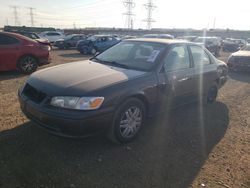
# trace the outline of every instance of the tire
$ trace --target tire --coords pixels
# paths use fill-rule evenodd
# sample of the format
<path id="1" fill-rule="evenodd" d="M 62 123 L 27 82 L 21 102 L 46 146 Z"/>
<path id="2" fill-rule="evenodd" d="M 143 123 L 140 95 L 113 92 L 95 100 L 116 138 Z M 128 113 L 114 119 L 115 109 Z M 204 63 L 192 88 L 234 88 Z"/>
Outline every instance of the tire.
<path id="1" fill-rule="evenodd" d="M 25 74 L 30 74 L 36 71 L 38 67 L 38 62 L 36 58 L 32 56 L 26 55 L 28 56 L 23 56 L 18 62 L 18 67 L 21 72 Z"/>
<path id="2" fill-rule="evenodd" d="M 84 55 L 87 55 L 89 50 L 88 47 L 84 46 L 82 47 L 81 48 L 80 53 Z"/>
<path id="3" fill-rule="evenodd" d="M 65 44 L 65 47 L 64 47 L 67 51 L 70 47 L 70 44 Z"/>
<path id="4" fill-rule="evenodd" d="M 108 134 L 108 138 L 112 140 L 113 142 L 123 144 L 127 143 L 133 140 L 138 134 L 145 121 L 146 111 L 145 104 L 140 100 L 136 98 L 131 98 L 122 103 L 121 105 L 116 112 L 114 116 L 113 123 Z"/>
<path id="5" fill-rule="evenodd" d="M 218 92 L 218 88 L 217 85 L 212 85 L 208 90 L 206 97 L 206 100 L 207 104 L 211 104 L 215 102 L 217 97 Z"/>

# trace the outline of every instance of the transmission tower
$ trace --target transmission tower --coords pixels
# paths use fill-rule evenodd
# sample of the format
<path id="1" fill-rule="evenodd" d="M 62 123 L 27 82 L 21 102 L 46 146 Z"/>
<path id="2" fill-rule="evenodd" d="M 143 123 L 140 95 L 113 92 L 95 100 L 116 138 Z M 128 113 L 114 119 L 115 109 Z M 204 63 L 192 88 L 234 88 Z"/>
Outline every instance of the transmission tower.
<path id="1" fill-rule="evenodd" d="M 147 24 L 147 29 L 149 29 L 150 31 L 153 22 L 155 22 L 155 20 L 153 20 L 152 15 L 153 10 L 157 7 L 153 4 L 152 0 L 148 0 L 148 3 L 144 4 L 144 5 L 147 10 L 147 18 L 144 20 L 142 21 L 145 21 Z"/>
<path id="2" fill-rule="evenodd" d="M 128 29 L 133 29 L 133 18 L 134 14 L 133 14 L 132 10 L 135 6 L 135 2 L 134 4 L 133 0 L 124 0 L 123 3 L 126 8 L 127 8 L 127 12 L 124 13 L 125 16 L 126 14 L 126 20 L 125 24 Z"/>
<path id="3" fill-rule="evenodd" d="M 11 6 L 9 7 L 13 9 L 13 14 L 14 18 L 15 26 L 19 26 L 20 24 L 18 15 L 18 11 L 16 10 L 18 10 L 18 6 Z"/>
<path id="4" fill-rule="evenodd" d="M 28 7 L 29 11 L 30 19 L 31 26 L 33 27 L 35 22 L 34 19 L 34 12 L 35 8 L 31 7 Z"/>

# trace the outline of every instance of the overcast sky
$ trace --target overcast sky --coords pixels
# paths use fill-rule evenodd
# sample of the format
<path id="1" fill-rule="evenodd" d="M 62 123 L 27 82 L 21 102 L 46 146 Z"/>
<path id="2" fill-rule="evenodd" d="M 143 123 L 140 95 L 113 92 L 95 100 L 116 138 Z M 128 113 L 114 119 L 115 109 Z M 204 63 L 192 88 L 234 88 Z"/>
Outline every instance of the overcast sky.
<path id="1" fill-rule="evenodd" d="M 85 27 L 125 27 L 126 16 L 121 13 L 127 12 L 123 4 L 123 0 L 0 0 L 0 27 L 7 24 L 14 25 L 14 21 L 13 8 L 9 7 L 14 5 L 18 6 L 18 14 L 20 25 L 30 26 L 30 19 L 28 7 L 35 7 L 34 14 L 35 26 L 48 26 L 60 28 L 73 28 L 75 23 L 76 28 Z M 152 24 L 154 28 L 192 28 L 196 29 L 209 28 L 213 28 L 215 20 L 215 28 L 226 28 L 244 30 L 250 30 L 250 0 L 195 0 L 152 0 L 157 7 L 153 12 L 153 17 L 156 22 Z M 135 4 L 135 8 L 133 9 L 134 17 L 134 28 L 146 28 L 146 23 L 142 21 L 146 18 L 147 14 L 146 10 L 143 4 L 147 3 L 147 0 L 134 0 Z"/>

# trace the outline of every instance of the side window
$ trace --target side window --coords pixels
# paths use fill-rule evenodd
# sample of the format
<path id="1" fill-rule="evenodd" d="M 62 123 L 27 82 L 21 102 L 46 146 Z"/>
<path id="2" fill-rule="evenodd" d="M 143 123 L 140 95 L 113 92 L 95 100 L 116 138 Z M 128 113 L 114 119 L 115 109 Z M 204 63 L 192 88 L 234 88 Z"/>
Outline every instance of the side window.
<path id="1" fill-rule="evenodd" d="M 1 34 L 0 35 L 0 45 L 8 45 L 17 44 L 19 42 L 16 38 Z"/>
<path id="2" fill-rule="evenodd" d="M 194 63 L 194 66 L 197 67 L 203 66 L 205 65 L 209 65 L 211 63 L 210 60 L 209 56 L 208 55 L 204 50 L 202 47 L 198 46 L 190 46 L 190 48 L 192 55 Z"/>
<path id="3" fill-rule="evenodd" d="M 47 33 L 47 36 L 62 36 L 58 33 Z"/>
<path id="4" fill-rule="evenodd" d="M 190 65 L 189 54 L 186 46 L 177 46 L 172 48 L 164 59 L 164 69 L 167 71 L 172 71 L 185 69 L 190 68 Z"/>

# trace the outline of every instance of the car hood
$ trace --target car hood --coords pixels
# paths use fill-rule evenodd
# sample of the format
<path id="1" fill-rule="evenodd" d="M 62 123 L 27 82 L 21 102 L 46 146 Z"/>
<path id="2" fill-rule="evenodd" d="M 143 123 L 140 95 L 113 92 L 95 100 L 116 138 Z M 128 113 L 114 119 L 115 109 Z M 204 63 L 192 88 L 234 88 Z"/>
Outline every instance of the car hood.
<path id="1" fill-rule="evenodd" d="M 250 51 L 238 51 L 234 53 L 233 52 L 232 56 L 245 57 L 250 57 Z"/>
<path id="2" fill-rule="evenodd" d="M 57 95 L 76 96 L 81 96 L 88 93 L 108 87 L 112 85 L 127 81 L 141 76 L 147 72 L 134 70 L 115 67 L 110 66 L 94 62 L 88 60 L 84 61 L 69 63 L 49 68 L 38 71 L 32 74 L 27 81 L 31 85 L 37 89 L 49 95 L 53 96 Z"/>

